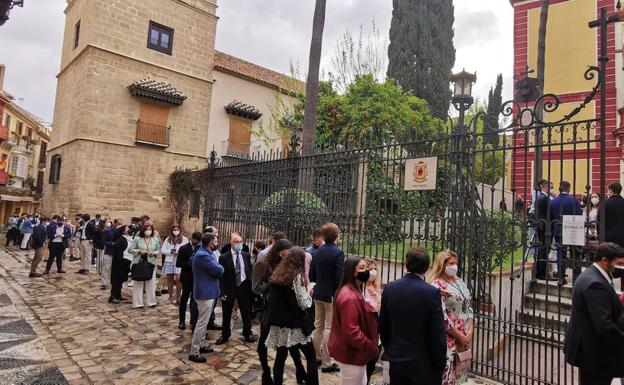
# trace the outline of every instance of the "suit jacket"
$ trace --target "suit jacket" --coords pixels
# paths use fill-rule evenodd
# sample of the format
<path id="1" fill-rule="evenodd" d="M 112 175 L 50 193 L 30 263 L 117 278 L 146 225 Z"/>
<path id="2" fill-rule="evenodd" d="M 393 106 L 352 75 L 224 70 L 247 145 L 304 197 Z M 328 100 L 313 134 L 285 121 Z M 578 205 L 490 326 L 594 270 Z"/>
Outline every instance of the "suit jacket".
<path id="1" fill-rule="evenodd" d="M 219 258 L 219 264 L 224 267 L 224 272 L 220 280 L 220 287 L 222 295 L 228 296 L 228 300 L 234 300 L 237 290 L 236 284 L 235 267 L 231 251 L 224 254 L 221 254 Z M 252 274 L 252 270 L 251 259 L 249 253 L 241 252 L 245 271 L 246 278 L 251 284 Z"/>
<path id="2" fill-rule="evenodd" d="M 379 323 L 380 336 L 384 350 L 383 359 L 390 362 L 399 362 L 414 361 L 423 366 L 415 369 L 431 371 L 433 373 L 441 374 L 445 368 L 447 351 L 446 336 L 440 291 L 423 280 L 419 275 L 409 274 L 403 278 L 389 283 L 385 288 L 382 295 Z"/>
<path id="3" fill-rule="evenodd" d="M 43 247 L 48 236 L 46 226 L 40 223 L 39 225 L 34 228 L 32 238 L 31 237 L 32 241 L 33 248 L 38 248 Z"/>
<path id="4" fill-rule="evenodd" d="M 58 225 L 54 220 L 47 228 L 47 233 L 49 242 L 47 243 L 49 248 L 52 244 L 55 238 Z M 67 248 L 69 245 L 69 239 L 72 235 L 71 227 L 67 225 L 63 225 L 63 232 L 62 243 L 64 248 Z"/>
<path id="5" fill-rule="evenodd" d="M 553 221 L 558 221 L 553 224 L 553 235 L 557 237 L 562 236 L 562 228 L 561 223 L 563 215 L 582 215 L 582 209 L 578 200 L 574 197 L 566 193 L 561 193 L 557 198 L 553 199 L 550 205 L 550 219 Z"/>
<path id="6" fill-rule="evenodd" d="M 568 326 L 564 349 L 566 361 L 570 364 L 578 367 L 586 373 L 604 377 L 624 377 L 624 322 L 624 309 L 615 291 L 596 267 L 592 265 L 583 272 L 574 283 L 571 316 Z"/>
<path id="7" fill-rule="evenodd" d="M 193 283 L 193 275 L 191 261 L 191 257 L 194 253 L 195 249 L 190 242 L 179 248 L 177 257 L 176 262 L 176 267 L 182 268 L 181 269 L 180 279 L 185 287 L 192 287 Z"/>
<path id="8" fill-rule="evenodd" d="M 222 275 L 224 271 L 223 267 L 218 263 L 213 253 L 202 247 L 200 247 L 192 256 L 191 261 L 194 279 L 193 292 L 194 299 L 199 300 L 206 300 L 219 298 L 220 294 L 219 283 L 219 279 Z"/>
<path id="9" fill-rule="evenodd" d="M 619 195 L 614 195 L 607 200 L 605 204 L 605 242 L 613 242 L 624 248 L 624 198 Z M 600 216 L 598 219 L 600 223 Z"/>
<path id="10" fill-rule="evenodd" d="M 313 294 L 313 298 L 324 302 L 331 303 L 333 297 L 340 285 L 344 268 L 344 252 L 334 243 L 327 243 L 318 248 L 312 256 L 312 260 L 309 273 L 311 282 L 317 282 Z"/>

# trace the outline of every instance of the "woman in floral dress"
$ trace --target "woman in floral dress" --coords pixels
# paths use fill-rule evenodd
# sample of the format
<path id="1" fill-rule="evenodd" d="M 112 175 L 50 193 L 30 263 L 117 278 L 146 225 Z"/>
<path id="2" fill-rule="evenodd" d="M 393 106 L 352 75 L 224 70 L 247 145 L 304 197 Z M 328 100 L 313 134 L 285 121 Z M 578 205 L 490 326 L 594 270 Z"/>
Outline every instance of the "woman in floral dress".
<path id="1" fill-rule="evenodd" d="M 465 382 L 468 371 L 456 369 L 455 354 L 469 348 L 473 335 L 473 311 L 471 307 L 471 295 L 467 286 L 463 280 L 457 276 L 458 270 L 458 258 L 456 253 L 447 250 L 441 252 L 437 255 L 429 278 L 432 285 L 440 289 L 447 333 L 447 362 L 443 377 L 442 385 L 455 385 Z"/>

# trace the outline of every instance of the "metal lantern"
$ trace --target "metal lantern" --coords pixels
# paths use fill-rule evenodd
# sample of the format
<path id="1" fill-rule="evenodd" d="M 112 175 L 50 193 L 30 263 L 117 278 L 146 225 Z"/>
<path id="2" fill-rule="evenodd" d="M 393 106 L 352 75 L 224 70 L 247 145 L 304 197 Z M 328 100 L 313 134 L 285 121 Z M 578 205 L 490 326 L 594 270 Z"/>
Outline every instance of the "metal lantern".
<path id="1" fill-rule="evenodd" d="M 0 26 L 4 24 L 9 18 L 9 14 L 11 9 L 15 6 L 23 7 L 23 4 L 24 0 L 0 0 Z"/>

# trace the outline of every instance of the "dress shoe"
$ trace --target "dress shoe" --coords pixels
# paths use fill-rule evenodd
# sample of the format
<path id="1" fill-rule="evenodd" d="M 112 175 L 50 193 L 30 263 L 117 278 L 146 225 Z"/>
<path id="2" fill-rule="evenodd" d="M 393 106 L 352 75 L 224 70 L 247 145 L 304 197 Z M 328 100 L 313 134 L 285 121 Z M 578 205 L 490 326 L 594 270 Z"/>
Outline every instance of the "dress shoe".
<path id="1" fill-rule="evenodd" d="M 30 278 L 41 277 L 42 275 L 43 274 L 35 273 L 30 273 L 29 276 Z"/>
<path id="2" fill-rule="evenodd" d="M 119 304 L 120 302 L 120 300 L 116 298 L 110 297 L 109 298 L 108 302 L 114 304 Z"/>
<path id="3" fill-rule="evenodd" d="M 216 340 L 215 345 L 222 345 L 227 343 L 229 339 L 230 338 L 221 337 Z"/>
<path id="4" fill-rule="evenodd" d="M 207 330 L 221 330 L 222 328 L 222 326 L 214 323 L 209 323 L 207 326 Z"/>
<path id="5" fill-rule="evenodd" d="M 150 305 L 149 308 L 153 308 L 152 309 L 156 308 L 157 305 Z"/>
<path id="6" fill-rule="evenodd" d="M 207 354 L 215 352 L 213 351 L 215 350 L 209 347 L 201 347 L 200 349 L 200 353 L 203 354 Z"/>
<path id="7" fill-rule="evenodd" d="M 254 343 L 256 342 L 256 338 L 252 335 L 246 335 L 243 339 L 244 342 L 247 343 Z"/>
<path id="8" fill-rule="evenodd" d="M 337 364 L 336 365 L 335 363 L 330 366 L 325 368 L 321 368 L 321 372 L 326 373 L 331 373 L 340 372 L 340 369 Z"/>
<path id="9" fill-rule="evenodd" d="M 186 328 L 185 324 L 183 323 L 179 323 L 179 327 L 178 325 L 179 330 L 185 330 Z"/>
<path id="10" fill-rule="evenodd" d="M 70 256 L 69 261 L 73 262 L 74 261 L 79 261 L 80 259 L 81 258 L 77 258 L 73 256 Z"/>
<path id="11" fill-rule="evenodd" d="M 49 271 L 47 270 L 42 273 L 44 275 L 48 275 L 49 273 Z"/>
<path id="12" fill-rule="evenodd" d="M 89 273 L 88 270 L 84 269 L 80 269 L 80 270 L 76 272 L 76 274 L 80 274 L 87 275 Z"/>
<path id="13" fill-rule="evenodd" d="M 208 360 L 204 357 L 200 355 L 190 355 L 189 358 L 190 361 L 197 363 L 206 363 L 207 361 Z"/>
<path id="14" fill-rule="evenodd" d="M 62 270 L 58 271 L 57 272 L 57 273 L 62 274 L 66 273 L 66 271 Z"/>

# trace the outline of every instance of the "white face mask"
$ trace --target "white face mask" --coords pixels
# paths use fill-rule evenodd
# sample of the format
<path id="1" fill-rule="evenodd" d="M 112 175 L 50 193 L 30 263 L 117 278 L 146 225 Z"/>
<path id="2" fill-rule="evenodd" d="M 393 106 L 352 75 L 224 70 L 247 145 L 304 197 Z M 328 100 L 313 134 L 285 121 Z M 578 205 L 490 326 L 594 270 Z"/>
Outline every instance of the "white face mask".
<path id="1" fill-rule="evenodd" d="M 370 269 L 370 274 L 369 281 L 375 281 L 377 276 L 377 271 L 376 269 L 372 269 L 371 271 Z"/>
<path id="2" fill-rule="evenodd" d="M 178 236 L 180 234 L 180 230 L 175 230 L 171 233 L 175 236 Z"/>
<path id="3" fill-rule="evenodd" d="M 447 267 L 446 265 L 445 271 L 446 275 L 451 276 L 449 277 L 454 277 L 457 275 L 458 271 L 458 266 L 456 265 L 448 265 Z"/>
<path id="4" fill-rule="evenodd" d="M 592 198 L 591 201 L 593 205 L 598 205 L 600 201 L 600 199 L 598 198 Z"/>
<path id="5" fill-rule="evenodd" d="M 106 225 L 107 229 L 108 228 L 112 227 L 112 223 L 111 222 L 107 222 Z"/>
<path id="6" fill-rule="evenodd" d="M 152 234 L 152 230 L 147 230 L 144 232 L 145 236 L 150 237 Z"/>

